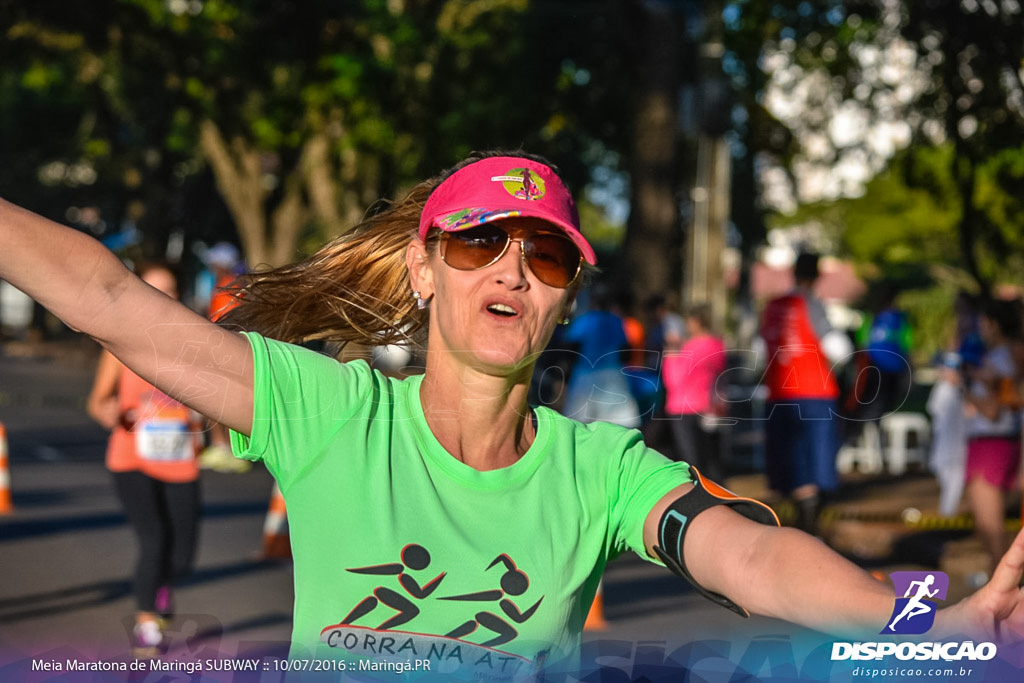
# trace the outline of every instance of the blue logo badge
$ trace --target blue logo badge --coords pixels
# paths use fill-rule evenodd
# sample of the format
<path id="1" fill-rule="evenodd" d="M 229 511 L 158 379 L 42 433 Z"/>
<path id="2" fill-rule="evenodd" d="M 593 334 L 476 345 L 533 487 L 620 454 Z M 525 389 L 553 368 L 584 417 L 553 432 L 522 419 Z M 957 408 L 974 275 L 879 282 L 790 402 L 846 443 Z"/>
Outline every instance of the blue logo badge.
<path id="1" fill-rule="evenodd" d="M 938 606 L 936 600 L 945 600 L 949 584 L 949 578 L 945 573 L 937 571 L 902 571 L 890 573 L 893 582 L 896 596 L 896 603 L 888 624 L 880 633 L 885 634 L 923 634 L 932 627 Z"/>

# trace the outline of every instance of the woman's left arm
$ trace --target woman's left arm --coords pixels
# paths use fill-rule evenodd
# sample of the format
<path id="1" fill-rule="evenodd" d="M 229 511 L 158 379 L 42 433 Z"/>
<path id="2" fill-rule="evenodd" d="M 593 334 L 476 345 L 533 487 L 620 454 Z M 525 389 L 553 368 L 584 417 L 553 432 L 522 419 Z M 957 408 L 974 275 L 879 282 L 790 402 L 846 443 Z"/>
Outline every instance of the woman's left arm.
<path id="1" fill-rule="evenodd" d="M 783 619 L 809 627 L 829 632 L 878 633 L 891 613 L 894 605 L 893 591 L 813 537 L 795 529 L 764 525 L 748 519 L 723 504 L 706 509 L 689 520 L 683 551 L 686 567 L 695 580 L 707 589 L 725 596 L 751 613 Z M 684 484 L 663 497 L 647 517 L 644 536 L 648 552 L 654 557 L 653 546 L 657 544 L 660 520 L 672 503 L 694 487 Z"/>
<path id="2" fill-rule="evenodd" d="M 867 636 L 879 633 L 886 624 L 896 602 L 892 586 L 877 580 L 812 536 L 792 528 L 768 526 L 749 520 L 726 506 L 720 505 L 707 509 L 686 522 L 691 525 L 685 537 L 683 553 L 686 566 L 694 579 L 707 589 L 723 595 L 752 613 L 779 618 L 828 633 Z M 1002 623 L 1018 631 L 1024 626 L 1024 610 L 1018 585 L 1024 570 L 1024 531 L 1001 562 L 991 582 L 975 594 L 952 607 L 941 611 L 936 623 L 944 632 L 997 633 Z M 645 523 L 644 538 L 649 553 L 653 558 L 660 520 L 672 503 L 694 487 L 688 484 L 670 491 L 652 510 Z"/>

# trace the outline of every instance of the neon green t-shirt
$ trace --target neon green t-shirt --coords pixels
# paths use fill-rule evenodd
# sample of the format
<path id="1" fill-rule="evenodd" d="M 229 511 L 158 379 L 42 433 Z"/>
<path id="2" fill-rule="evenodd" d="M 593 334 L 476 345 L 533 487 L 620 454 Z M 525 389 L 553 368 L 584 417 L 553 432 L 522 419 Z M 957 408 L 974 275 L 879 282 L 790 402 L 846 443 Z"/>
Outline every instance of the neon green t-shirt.
<path id="1" fill-rule="evenodd" d="M 454 458 L 437 442 L 426 423 L 420 401 L 421 376 L 400 380 L 383 376 L 360 361 L 344 363 L 301 348 L 249 334 L 254 356 L 254 417 L 251 437 L 232 434 L 236 455 L 263 462 L 277 480 L 286 502 L 294 563 L 295 599 L 292 653 L 399 661 L 430 660 L 435 672 L 451 666 L 472 666 L 484 677 L 534 667 L 544 659 L 574 652 L 606 562 L 627 549 L 647 558 L 642 537 L 643 522 L 656 501 L 677 485 L 690 481 L 688 466 L 668 459 L 643 445 L 639 432 L 604 423 L 580 424 L 543 407 L 536 408 L 537 436 L 531 447 L 515 465 L 492 471 L 477 471 Z"/>

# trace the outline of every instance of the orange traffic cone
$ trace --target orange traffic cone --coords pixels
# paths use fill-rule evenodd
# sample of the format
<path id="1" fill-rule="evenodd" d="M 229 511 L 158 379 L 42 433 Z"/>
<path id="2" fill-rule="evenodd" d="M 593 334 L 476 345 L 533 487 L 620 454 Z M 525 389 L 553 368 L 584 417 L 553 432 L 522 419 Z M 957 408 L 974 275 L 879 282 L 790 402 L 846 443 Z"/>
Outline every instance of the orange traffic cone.
<path id="1" fill-rule="evenodd" d="M 600 582 L 592 604 L 584 625 L 584 630 L 602 630 L 608 627 L 603 614 L 603 581 Z"/>
<path id="2" fill-rule="evenodd" d="M 9 514 L 13 512 L 13 506 L 11 494 L 8 450 L 6 429 L 2 423 L 0 423 L 0 514 Z"/>
<path id="3" fill-rule="evenodd" d="M 291 559 L 291 553 L 285 502 L 282 493 L 275 482 L 267 515 L 265 519 L 263 535 L 263 559 Z"/>

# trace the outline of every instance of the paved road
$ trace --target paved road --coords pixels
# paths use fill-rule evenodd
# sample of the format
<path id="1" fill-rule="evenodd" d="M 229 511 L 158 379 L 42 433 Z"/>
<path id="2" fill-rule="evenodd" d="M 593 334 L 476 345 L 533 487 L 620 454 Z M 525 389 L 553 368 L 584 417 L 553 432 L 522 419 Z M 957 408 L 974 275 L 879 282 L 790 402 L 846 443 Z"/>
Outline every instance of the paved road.
<path id="1" fill-rule="evenodd" d="M 121 680 L 125 674 L 90 674 L 85 679 L 31 670 L 33 662 L 76 660 L 94 662 L 126 662 L 133 605 L 128 577 L 133 560 L 133 544 L 102 462 L 106 435 L 85 416 L 83 406 L 91 377 L 95 348 L 80 343 L 74 351 L 51 356 L 10 344 L 0 356 L 0 420 L 8 430 L 15 511 L 0 520 L 0 680 Z M 606 680 L 681 680 L 682 662 L 700 662 L 691 666 L 707 680 L 729 680 L 741 664 L 764 680 L 828 680 L 827 638 L 767 618 L 742 619 L 704 600 L 678 578 L 636 558 L 621 558 L 610 565 L 604 580 L 605 630 L 588 632 L 583 661 L 602 661 Z M 271 483 L 266 471 L 258 467 L 245 474 L 203 473 L 204 516 L 196 572 L 176 593 L 178 612 L 169 659 L 242 661 L 247 655 L 283 657 L 289 635 L 293 594 L 290 562 L 263 562 L 259 557 Z M 133 673 L 133 680 L 280 680 L 280 675 L 265 671 L 251 677 L 210 672 L 194 676 L 148 672 Z"/>
<path id="2" fill-rule="evenodd" d="M 134 541 L 122 515 L 103 462 L 106 434 L 84 414 L 84 399 L 91 381 L 92 355 L 86 350 L 64 359 L 0 356 L 0 359 L 0 420 L 8 430 L 14 512 L 0 518 L 0 642 L 6 660 L 18 653 L 36 655 L 51 648 L 70 648 L 100 659 L 124 657 L 128 643 L 125 622 L 134 612 L 129 577 L 134 560 Z M 253 642 L 285 643 L 289 635 L 292 599 L 291 564 L 260 562 L 263 523 L 267 510 L 272 481 L 265 469 L 255 468 L 244 474 L 203 473 L 203 521 L 195 574 L 176 594 L 180 628 L 208 646 L 234 654 L 238 643 Z"/>

